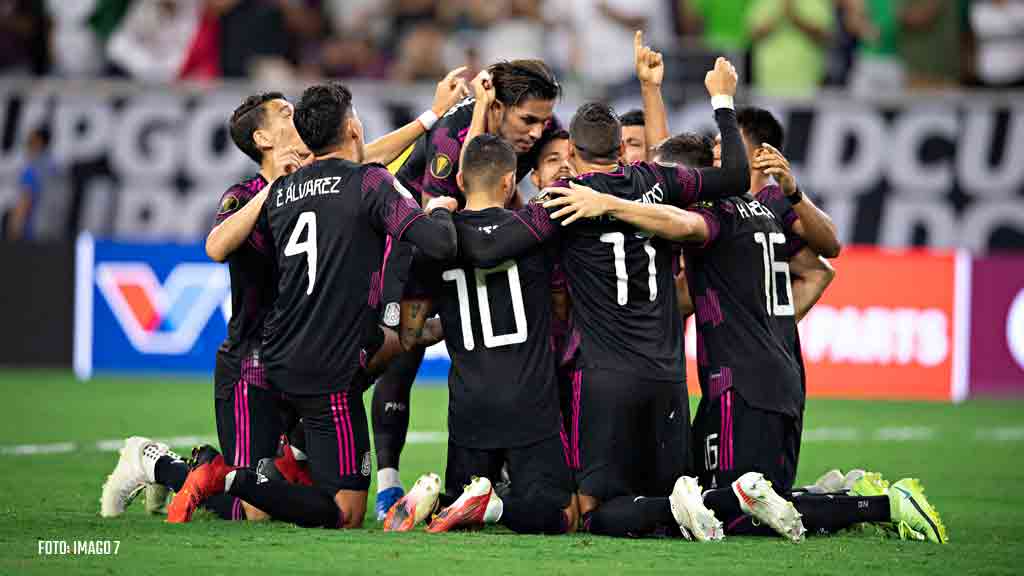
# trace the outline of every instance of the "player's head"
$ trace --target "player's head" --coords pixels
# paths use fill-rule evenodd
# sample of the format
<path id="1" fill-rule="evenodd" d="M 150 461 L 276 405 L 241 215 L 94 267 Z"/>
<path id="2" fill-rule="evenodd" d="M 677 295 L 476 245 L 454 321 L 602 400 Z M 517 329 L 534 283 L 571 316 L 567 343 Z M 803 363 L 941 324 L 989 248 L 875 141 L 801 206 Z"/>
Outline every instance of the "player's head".
<path id="1" fill-rule="evenodd" d="M 256 163 L 262 165 L 264 154 L 279 146 L 300 145 L 293 120 L 294 108 L 280 92 L 266 92 L 249 96 L 234 110 L 229 123 L 229 133 L 236 146 Z"/>
<path id="2" fill-rule="evenodd" d="M 585 165 L 605 165 L 616 164 L 623 154 L 622 129 L 619 119 L 612 107 L 601 102 L 591 102 L 581 106 L 573 117 L 570 126 L 570 159 L 577 173 L 584 172 Z"/>
<path id="3" fill-rule="evenodd" d="M 624 163 L 629 163 L 647 160 L 647 155 L 648 147 L 645 136 L 645 115 L 643 110 L 635 109 L 620 115 L 620 120 L 622 127 L 622 137 L 625 148 L 623 159 Z"/>
<path id="4" fill-rule="evenodd" d="M 755 151 L 763 144 L 768 144 L 781 151 L 784 143 L 784 129 L 776 117 L 768 110 L 756 107 L 745 107 L 737 111 L 737 120 L 748 158 L 752 162 Z M 715 154 L 716 160 L 716 166 L 720 166 L 720 137 L 716 142 Z"/>
<path id="5" fill-rule="evenodd" d="M 712 166 L 714 161 L 713 148 L 713 141 L 707 136 L 690 132 L 685 132 L 667 139 L 656 147 L 653 152 L 653 160 L 657 162 L 675 164 L 690 168 L 703 168 Z"/>
<path id="6" fill-rule="evenodd" d="M 553 109 L 561 89 L 553 73 L 541 60 L 522 59 L 495 63 L 488 68 L 495 91 L 496 100 L 492 106 L 488 120 L 490 126 L 496 126 L 497 134 L 506 139 L 519 155 L 528 152 L 540 138 L 546 123 L 553 117 Z"/>
<path id="7" fill-rule="evenodd" d="M 312 85 L 303 92 L 295 109 L 295 125 L 299 135 L 308 148 L 318 157 L 335 152 L 347 151 L 354 162 L 361 163 L 364 157 L 363 127 L 352 103 L 352 95 L 348 88 L 338 83 Z"/>
<path id="8" fill-rule="evenodd" d="M 572 167 L 569 161 L 569 134 L 565 129 L 547 133 L 537 145 L 539 153 L 531 175 L 531 180 L 538 189 L 542 189 L 551 185 L 558 180 L 571 178 L 574 174 Z"/>
<path id="9" fill-rule="evenodd" d="M 515 189 L 515 175 L 517 160 L 516 152 L 511 145 L 499 136 L 491 134 L 481 134 L 465 144 L 460 171 L 457 176 L 458 184 L 468 199 L 482 195 L 484 200 L 504 205 Z"/>

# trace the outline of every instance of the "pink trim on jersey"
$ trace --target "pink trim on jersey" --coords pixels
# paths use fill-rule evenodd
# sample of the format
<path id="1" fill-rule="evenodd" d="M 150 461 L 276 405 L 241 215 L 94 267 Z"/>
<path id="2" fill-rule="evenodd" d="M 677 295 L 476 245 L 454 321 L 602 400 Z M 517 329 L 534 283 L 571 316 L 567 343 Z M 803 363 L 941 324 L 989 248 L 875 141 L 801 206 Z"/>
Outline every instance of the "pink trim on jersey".
<path id="1" fill-rule="evenodd" d="M 426 216 L 426 214 L 421 212 L 421 213 L 417 214 L 404 226 L 396 237 L 396 240 L 401 240 L 405 232 L 411 224 L 420 218 Z"/>

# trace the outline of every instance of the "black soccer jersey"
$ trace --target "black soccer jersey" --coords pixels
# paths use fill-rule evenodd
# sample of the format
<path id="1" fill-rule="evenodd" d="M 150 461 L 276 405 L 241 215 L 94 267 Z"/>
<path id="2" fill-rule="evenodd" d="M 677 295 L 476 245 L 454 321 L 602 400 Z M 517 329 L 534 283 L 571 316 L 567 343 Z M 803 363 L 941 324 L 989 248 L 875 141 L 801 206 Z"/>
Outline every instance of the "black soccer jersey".
<path id="1" fill-rule="evenodd" d="M 424 153 L 421 160 L 414 149 L 413 154 L 407 162 L 409 169 L 401 168 L 397 176 L 404 182 L 415 177 L 415 170 L 422 169 L 421 191 L 433 196 L 453 196 L 463 203 L 463 193 L 459 190 L 456 178 L 459 169 L 460 153 L 472 121 L 475 98 L 470 97 L 465 99 L 451 108 L 421 140 L 424 144 Z M 517 182 L 523 179 L 533 168 L 540 152 L 539 146 L 535 145 L 528 153 L 518 155 L 516 175 Z M 560 124 L 554 116 L 545 126 L 544 131 L 545 135 L 560 129 Z M 543 136 L 539 141 L 545 141 Z"/>
<path id="2" fill-rule="evenodd" d="M 262 385 L 260 351 L 264 320 L 273 303 L 275 288 L 272 272 L 272 265 L 268 254 L 264 235 L 258 230 L 253 230 L 245 242 L 229 255 L 227 260 L 231 283 L 231 318 L 228 325 L 226 338 L 218 350 L 216 393 L 220 398 L 229 398 L 233 387 L 243 375 L 254 385 Z M 243 207 L 266 186 L 267 182 L 260 174 L 232 186 L 222 195 L 215 225 L 219 225 Z"/>
<path id="3" fill-rule="evenodd" d="M 417 265 L 417 277 L 438 307 L 452 364 L 449 376 L 449 435 L 453 444 L 476 449 L 510 448 L 531 444 L 559 433 L 559 412 L 554 353 L 550 344 L 551 297 L 550 286 L 554 260 L 551 247 L 536 245 L 514 258 L 477 267 L 462 257 L 450 262 Z M 456 213 L 454 217 L 461 247 L 484 248 L 501 235 L 494 235 L 503 228 L 516 228 L 541 238 L 551 235 L 555 227 L 542 208 L 536 206 L 517 212 L 496 208 Z"/>
<path id="4" fill-rule="evenodd" d="M 374 322 L 373 307 L 380 296 L 380 272 L 388 235 L 396 240 L 409 239 L 430 255 L 442 256 L 454 253 L 455 237 L 448 212 L 440 209 L 436 218 L 426 218 L 408 192 L 380 165 L 358 165 L 341 159 L 324 159 L 274 182 L 264 206 L 259 226 L 268 232 L 276 265 L 278 296 L 265 325 L 264 360 L 270 384 L 285 392 L 302 395 L 328 394 L 346 389 L 367 359 L 362 346 L 367 326 Z"/>
<path id="5" fill-rule="evenodd" d="M 695 209 L 707 222 L 709 237 L 704 245 L 686 247 L 686 273 L 696 310 L 698 371 L 702 393 L 711 399 L 730 388 L 734 388 L 752 406 L 797 417 L 802 413 L 804 402 L 803 372 L 796 351 L 798 346 L 783 216 L 777 215 L 749 194 L 700 204 Z"/>

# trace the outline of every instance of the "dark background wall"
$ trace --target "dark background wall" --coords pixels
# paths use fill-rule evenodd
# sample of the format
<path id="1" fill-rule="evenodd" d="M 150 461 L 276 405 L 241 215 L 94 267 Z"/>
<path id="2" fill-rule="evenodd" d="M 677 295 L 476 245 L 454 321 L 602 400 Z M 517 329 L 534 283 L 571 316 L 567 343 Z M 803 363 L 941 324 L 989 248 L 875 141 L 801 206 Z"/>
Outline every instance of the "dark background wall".
<path id="1" fill-rule="evenodd" d="M 42 244 L 0 242 L 0 341 L 0 365 L 17 366 L 70 367 L 72 354 L 74 287 L 74 248 L 72 243 Z"/>

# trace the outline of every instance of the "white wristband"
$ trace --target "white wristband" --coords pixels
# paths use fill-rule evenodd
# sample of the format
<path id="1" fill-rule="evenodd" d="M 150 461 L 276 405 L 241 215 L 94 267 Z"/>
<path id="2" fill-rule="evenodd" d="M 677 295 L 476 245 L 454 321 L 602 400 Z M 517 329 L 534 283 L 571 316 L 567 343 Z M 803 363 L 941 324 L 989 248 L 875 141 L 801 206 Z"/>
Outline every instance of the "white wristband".
<path id="1" fill-rule="evenodd" d="M 735 109 L 734 102 L 734 98 L 729 95 L 716 95 L 711 97 L 711 102 L 713 109 L 718 110 L 716 109 L 724 108 Z"/>
<path id="2" fill-rule="evenodd" d="M 438 116 L 432 110 L 428 109 L 419 116 L 417 120 L 423 127 L 425 131 L 429 131 L 434 125 L 438 120 Z"/>

